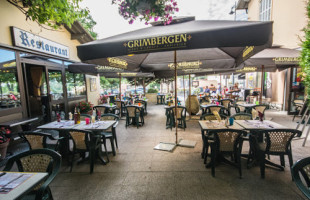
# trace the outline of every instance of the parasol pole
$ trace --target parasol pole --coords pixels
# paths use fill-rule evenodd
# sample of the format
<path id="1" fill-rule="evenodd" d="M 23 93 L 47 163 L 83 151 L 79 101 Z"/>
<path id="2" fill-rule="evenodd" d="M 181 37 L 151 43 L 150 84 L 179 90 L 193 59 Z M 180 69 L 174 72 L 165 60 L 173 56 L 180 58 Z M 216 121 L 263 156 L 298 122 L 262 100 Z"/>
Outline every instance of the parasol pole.
<path id="1" fill-rule="evenodd" d="M 189 119 L 191 119 L 191 74 L 189 74 Z"/>
<path id="2" fill-rule="evenodd" d="M 185 104 L 185 96 L 186 98 L 185 89 L 185 85 L 184 74 L 183 76 L 183 83 L 184 97 L 184 106 Z"/>
<path id="3" fill-rule="evenodd" d="M 145 85 L 145 78 L 142 79 L 143 83 L 142 81 L 143 85 L 144 97 L 146 94 L 145 88 L 146 90 Z"/>
<path id="4" fill-rule="evenodd" d="M 222 83 L 221 74 L 219 74 L 220 76 L 220 88 L 219 89 L 221 95 L 221 91 L 222 87 L 221 89 Z"/>
<path id="5" fill-rule="evenodd" d="M 176 129 L 175 133 L 176 137 L 176 146 L 178 143 L 178 134 L 177 129 L 178 131 L 177 115 L 177 54 L 175 49 L 174 54 L 174 58 L 175 74 L 175 113 L 174 111 L 175 117 L 175 125 Z"/>
<path id="6" fill-rule="evenodd" d="M 134 80 L 135 86 L 135 95 L 137 93 L 136 90 L 136 76 Z"/>
<path id="7" fill-rule="evenodd" d="M 119 73 L 119 99 L 122 100 L 121 97 L 121 73 Z"/>
<path id="8" fill-rule="evenodd" d="M 259 102 L 260 100 L 260 104 L 262 104 L 262 97 L 263 89 L 263 85 L 264 79 L 263 81 L 264 77 L 264 65 L 262 65 L 261 78 L 261 87 L 260 98 Z"/>

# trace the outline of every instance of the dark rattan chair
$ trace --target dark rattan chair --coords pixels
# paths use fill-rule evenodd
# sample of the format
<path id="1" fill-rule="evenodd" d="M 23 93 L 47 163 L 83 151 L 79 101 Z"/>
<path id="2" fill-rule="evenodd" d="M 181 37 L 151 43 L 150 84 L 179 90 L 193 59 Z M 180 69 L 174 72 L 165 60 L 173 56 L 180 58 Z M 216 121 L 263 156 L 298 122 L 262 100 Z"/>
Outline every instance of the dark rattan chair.
<path id="1" fill-rule="evenodd" d="M 10 158 L 6 164 L 4 171 L 10 171 L 15 163 L 17 165 L 18 171 L 23 172 L 48 172 L 48 177 L 24 198 L 28 199 L 33 199 L 37 200 L 48 199 L 53 199 L 51 191 L 49 185 L 57 175 L 59 170 L 61 166 L 61 155 L 54 151 L 49 149 L 34 149 L 36 150 L 27 151 L 16 155 Z"/>
<path id="2" fill-rule="evenodd" d="M 269 165 L 279 169 L 279 170 L 283 171 L 285 166 L 284 156 L 287 155 L 289 159 L 290 168 L 293 164 L 292 152 L 291 145 L 291 140 L 296 136 L 300 137 L 301 131 L 293 129 L 274 129 L 270 130 L 263 130 L 259 131 L 251 132 L 251 136 L 250 138 L 252 151 L 253 150 L 257 152 L 257 158 L 260 164 L 261 176 L 263 179 L 265 176 L 265 164 Z M 275 155 L 280 156 L 280 161 L 281 165 L 276 164 L 266 159 L 266 155 Z"/>
<path id="3" fill-rule="evenodd" d="M 174 127 L 175 127 L 175 111 L 176 109 L 177 111 L 177 116 L 178 126 L 179 128 L 183 128 L 185 131 L 186 125 L 186 108 L 183 106 L 178 106 L 177 109 L 174 108 L 176 107 L 171 107 L 171 111 L 170 115 L 171 119 L 170 119 Z"/>
<path id="4" fill-rule="evenodd" d="M 235 112 L 238 113 L 245 113 L 246 112 L 245 107 L 239 106 L 238 103 L 240 104 L 245 103 L 247 102 L 241 101 L 237 101 L 237 103 L 236 101 L 234 106 L 235 108 Z"/>
<path id="5" fill-rule="evenodd" d="M 223 99 L 219 101 L 221 105 L 222 105 L 226 108 L 224 110 L 223 108 L 223 112 L 226 116 L 230 116 L 231 114 L 231 109 L 233 102 L 233 100 L 229 99 Z"/>
<path id="6" fill-rule="evenodd" d="M 242 177 L 241 160 L 241 153 L 243 140 L 242 139 L 242 135 L 246 135 L 248 133 L 242 130 L 230 129 L 220 129 L 218 130 L 213 130 L 208 133 L 208 134 L 213 136 L 213 140 L 209 140 L 208 143 L 210 144 L 211 148 L 211 171 L 213 178 L 215 175 L 215 164 L 216 160 L 218 161 L 222 161 L 226 163 L 234 166 L 238 168 L 240 178 Z M 234 161 L 230 161 L 224 157 L 227 155 L 230 156 L 234 155 Z M 207 158 L 207 153 L 206 156 Z"/>
<path id="7" fill-rule="evenodd" d="M 132 125 L 136 125 L 137 127 L 138 128 L 143 125 L 143 122 L 141 118 L 141 113 L 140 109 L 136 106 L 126 106 L 126 125 L 125 125 L 126 127 L 132 124 Z"/>
<path id="8" fill-rule="evenodd" d="M 250 112 L 252 115 L 252 109 L 256 109 L 255 110 L 262 113 L 263 114 L 264 114 L 266 109 L 267 109 L 267 105 L 256 105 L 252 107 L 253 108 L 247 111 Z M 264 117 L 265 119 L 265 114 Z M 258 115 L 257 118 L 258 120 Z M 255 120 L 254 118 L 253 120 Z"/>
<path id="9" fill-rule="evenodd" d="M 112 151 L 114 156 L 116 155 L 116 152 L 114 142 L 115 142 L 117 149 L 118 147 L 116 132 L 116 126 L 118 125 L 119 117 L 117 115 L 113 114 L 104 114 L 102 115 L 101 116 L 101 120 L 104 121 L 115 121 L 116 123 L 110 128 L 103 132 L 101 132 L 102 138 L 102 142 L 104 142 L 105 144 L 106 139 L 109 139 L 111 144 Z"/>
<path id="10" fill-rule="evenodd" d="M 51 134 L 50 133 L 36 132 L 30 131 L 27 131 L 19 133 L 19 135 L 28 145 L 30 150 L 37 149 L 49 148 L 54 150 L 57 151 L 58 149 L 59 144 L 59 140 L 63 139 L 64 138 L 55 137 Z M 55 144 L 51 144 L 47 143 L 47 139 L 52 140 L 57 142 Z"/>
<path id="11" fill-rule="evenodd" d="M 116 108 L 115 110 L 115 114 L 119 115 L 119 117 L 122 117 L 126 115 L 125 103 L 122 101 L 118 100 L 116 101 L 115 102 Z"/>
<path id="12" fill-rule="evenodd" d="M 293 179 L 295 183 L 302 193 L 309 199 L 310 199 L 310 157 L 306 157 L 308 158 L 304 158 L 298 161 L 292 166 L 291 171 Z M 301 178 L 302 175 L 303 181 Z"/>

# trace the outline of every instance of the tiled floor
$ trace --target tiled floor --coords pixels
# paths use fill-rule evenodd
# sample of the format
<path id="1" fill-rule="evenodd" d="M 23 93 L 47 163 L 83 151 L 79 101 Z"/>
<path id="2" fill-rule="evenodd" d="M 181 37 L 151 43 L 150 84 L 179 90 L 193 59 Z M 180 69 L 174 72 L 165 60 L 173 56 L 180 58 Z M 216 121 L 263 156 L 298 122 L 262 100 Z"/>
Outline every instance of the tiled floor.
<path id="1" fill-rule="evenodd" d="M 202 146 L 201 133 L 197 120 L 187 121 L 187 131 L 179 130 L 179 138 L 197 141 L 196 148 L 177 147 L 173 153 L 153 150 L 154 146 L 160 142 L 175 142 L 175 131 L 165 130 L 165 111 L 162 105 L 149 105 L 148 114 L 145 118 L 146 125 L 138 129 L 132 126 L 125 129 L 125 120 L 121 120 L 117 128 L 119 147 L 116 157 L 110 156 L 111 162 L 104 166 L 97 162 L 93 174 L 89 174 L 89 163 L 74 165 L 73 172 L 69 174 L 69 167 L 64 163 L 64 167 L 51 185 L 52 192 L 55 199 L 73 200 L 84 199 L 153 199 L 274 199 L 305 199 L 291 179 L 289 167 L 285 168 L 284 172 L 266 168 L 266 178 L 261 180 L 258 166 L 247 170 L 243 160 L 243 179 L 239 178 L 237 169 L 223 164 L 216 167 L 216 178 L 211 177 L 210 169 L 205 168 L 200 155 Z M 297 123 L 291 122 L 291 117 L 279 112 L 267 111 L 266 116 L 274 121 L 295 129 Z M 293 154 L 294 162 L 301 158 L 309 156 L 310 140 L 305 148 L 301 146 L 302 141 L 293 141 Z M 248 145 L 244 143 L 244 151 L 248 150 Z M 277 161 L 278 157 L 272 158 Z M 286 157 L 287 166 L 288 162 Z"/>

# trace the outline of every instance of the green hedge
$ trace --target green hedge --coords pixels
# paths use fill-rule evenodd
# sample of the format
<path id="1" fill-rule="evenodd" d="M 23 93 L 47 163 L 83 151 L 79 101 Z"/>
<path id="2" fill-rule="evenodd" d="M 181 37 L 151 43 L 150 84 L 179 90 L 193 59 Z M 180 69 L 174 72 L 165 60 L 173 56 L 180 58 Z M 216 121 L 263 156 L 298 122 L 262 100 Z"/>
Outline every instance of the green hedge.
<path id="1" fill-rule="evenodd" d="M 147 93 L 158 93 L 158 90 L 156 89 L 151 88 L 149 89 L 148 89 Z"/>

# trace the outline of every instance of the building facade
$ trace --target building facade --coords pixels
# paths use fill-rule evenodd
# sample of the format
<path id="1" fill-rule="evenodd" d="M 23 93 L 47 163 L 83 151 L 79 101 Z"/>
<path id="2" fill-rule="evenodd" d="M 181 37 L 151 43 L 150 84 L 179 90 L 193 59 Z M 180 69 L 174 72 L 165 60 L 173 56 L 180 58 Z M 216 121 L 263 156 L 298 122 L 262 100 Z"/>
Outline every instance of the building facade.
<path id="1" fill-rule="evenodd" d="M 94 40 L 85 30 L 79 22 L 75 22 L 71 27 L 61 26 L 59 30 L 52 30 L 45 28 L 30 20 L 26 20 L 26 16 L 15 7 L 5 0 L 0 0 L 0 62 L 0 122 L 30 117 L 41 116 L 46 121 L 54 120 L 57 112 L 64 118 L 68 118 L 68 113 L 72 111 L 77 102 L 84 101 L 89 101 L 96 105 L 99 97 L 99 77 L 81 74 L 75 74 L 67 72 L 67 66 L 72 63 L 79 62 L 76 46 L 86 42 Z"/>
<path id="2" fill-rule="evenodd" d="M 249 21 L 273 21 L 273 45 L 291 49 L 300 49 L 301 43 L 304 36 L 303 28 L 307 26 L 307 15 L 306 11 L 307 4 L 307 0 L 239 0 L 237 4 L 237 9 L 246 9 Z M 292 101 L 304 98 L 304 89 L 297 75 L 301 69 L 297 66 L 288 69 L 271 73 L 265 73 L 264 83 L 265 87 L 265 91 L 264 94 L 268 101 L 278 104 L 284 110 L 286 110 L 290 113 L 294 111 Z M 253 73 L 246 76 L 251 76 L 251 80 L 253 80 Z M 270 90 L 268 95 L 266 90 Z"/>

